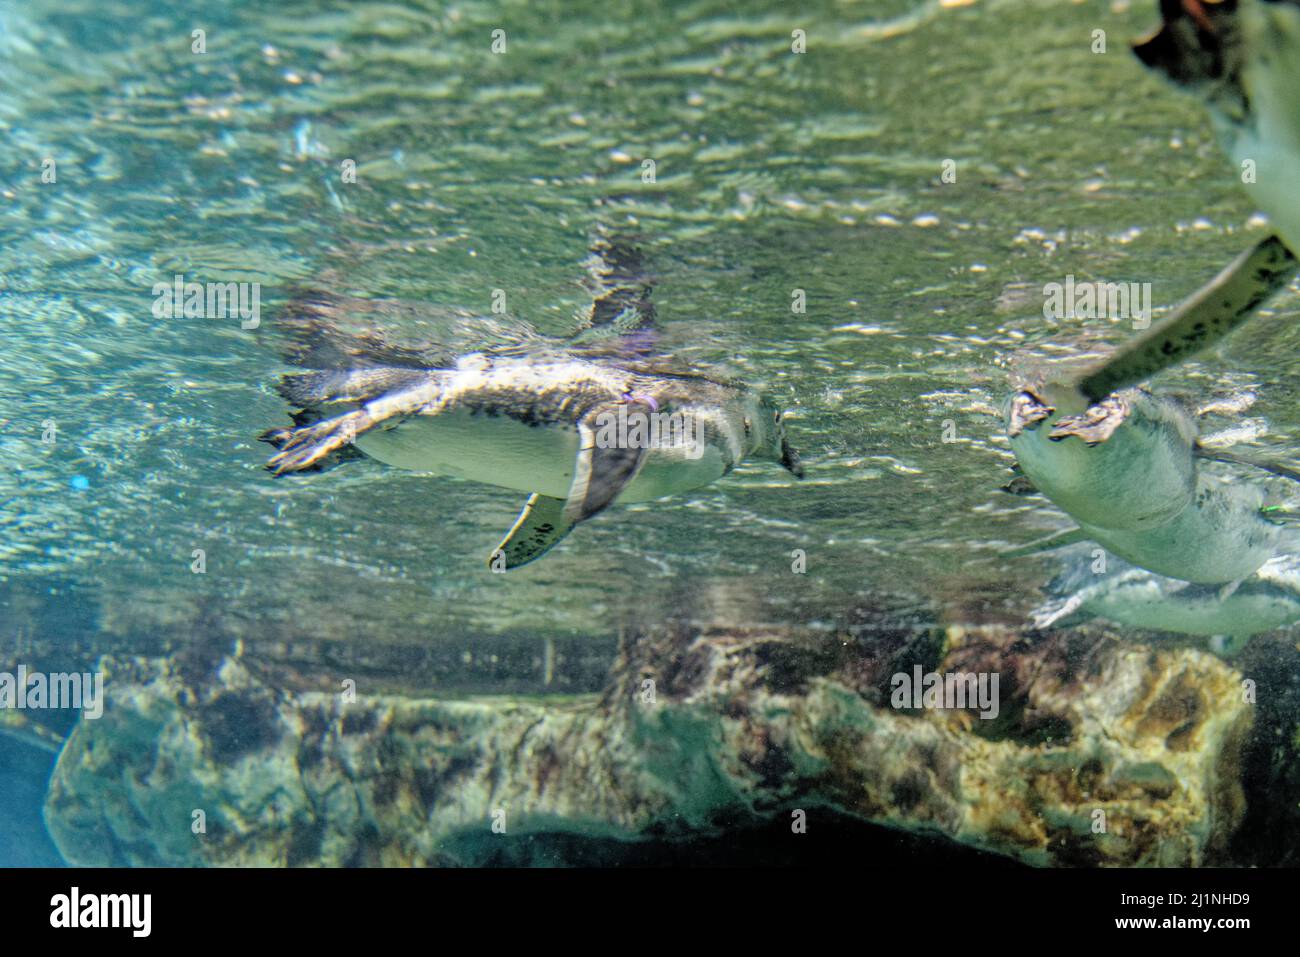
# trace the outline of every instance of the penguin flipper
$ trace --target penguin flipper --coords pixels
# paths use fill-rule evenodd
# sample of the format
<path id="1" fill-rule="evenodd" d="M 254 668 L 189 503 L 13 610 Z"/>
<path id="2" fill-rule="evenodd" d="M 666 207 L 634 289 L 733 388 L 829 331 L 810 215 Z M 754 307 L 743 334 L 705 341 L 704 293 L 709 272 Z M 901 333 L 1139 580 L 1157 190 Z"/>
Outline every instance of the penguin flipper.
<path id="1" fill-rule="evenodd" d="M 578 424 L 581 442 L 575 465 L 574 478 L 566 501 L 534 492 L 505 538 L 489 558 L 489 567 L 495 570 L 516 568 L 539 558 L 565 537 L 576 525 L 606 508 L 636 476 L 644 462 L 646 449 L 643 445 L 623 445 L 606 441 L 600 418 L 602 413 L 617 416 L 621 403 L 608 403 L 593 410 Z M 647 412 L 631 403 L 623 421 L 630 423 Z"/>
<path id="2" fill-rule="evenodd" d="M 578 328 L 569 340 L 570 347 L 594 355 L 607 354 L 629 357 L 654 355 L 657 337 L 656 313 L 652 300 L 654 281 L 647 267 L 644 255 L 634 238 L 599 227 L 591 243 L 587 265 L 589 279 L 586 285 L 592 296 L 592 303 L 577 316 Z"/>
<path id="3" fill-rule="evenodd" d="M 1031 612 L 1031 622 L 1033 627 L 1038 630 L 1045 630 L 1055 626 L 1062 627 L 1083 617 L 1078 613 L 1084 602 L 1084 597 L 1080 594 L 1075 594 L 1068 597 L 1050 601 Z"/>
<path id="4" fill-rule="evenodd" d="M 565 505 L 564 514 L 567 520 L 574 524 L 592 517 L 610 504 L 637 475 L 645 461 L 647 449 L 645 444 L 630 442 L 632 430 L 641 427 L 643 436 L 649 436 L 649 409 L 642 402 L 635 401 L 627 403 L 605 403 L 590 411 L 579 423 L 580 447 L 575 464 L 574 476 Z M 614 422 L 627 425 L 627 434 L 621 435 L 609 425 Z"/>
<path id="5" fill-rule="evenodd" d="M 546 553 L 567 535 L 575 525 L 564 517 L 565 502 L 556 498 L 533 493 L 529 498 L 514 525 L 491 555 L 488 563 L 490 568 L 509 570 L 532 562 Z"/>
<path id="6" fill-rule="evenodd" d="M 1297 259 L 1275 234 L 1263 240 L 1242 254 L 1218 275 L 1183 303 L 1168 317 L 1134 338 L 1099 365 L 1081 377 L 1077 387 L 1092 403 L 1114 392 L 1146 380 L 1221 339 L 1251 316 L 1264 301 L 1287 284 L 1297 271 Z"/>

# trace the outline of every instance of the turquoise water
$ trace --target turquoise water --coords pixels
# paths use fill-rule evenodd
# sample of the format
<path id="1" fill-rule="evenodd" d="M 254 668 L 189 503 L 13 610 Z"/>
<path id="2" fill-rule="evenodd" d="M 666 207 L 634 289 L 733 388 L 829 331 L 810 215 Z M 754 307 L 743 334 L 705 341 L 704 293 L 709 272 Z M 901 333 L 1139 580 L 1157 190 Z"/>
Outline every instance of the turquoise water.
<path id="1" fill-rule="evenodd" d="M 1005 495 L 1011 461 L 997 416 L 1012 365 L 1123 340 L 1123 322 L 1043 319 L 1041 287 L 1066 277 L 1151 283 L 1157 308 L 1173 306 L 1264 230 L 1213 140 L 1202 108 L 1145 73 L 1125 48 L 1156 16 L 1146 5 L 998 0 L 954 7 L 915 2 L 739 3 L 240 3 L 0 2 L 0 451 L 0 648 L 34 641 L 50 661 L 87 662 L 103 651 L 149 654 L 228 640 L 310 674 L 323 660 L 373 660 L 378 680 L 402 687 L 416 655 L 436 657 L 440 690 L 535 692 L 543 639 L 561 642 L 561 691 L 596 691 L 620 630 L 673 615 L 710 623 L 828 627 L 847 614 L 895 622 L 1024 624 L 1059 566 L 1053 557 L 1008 562 L 999 552 L 1065 525 L 1046 500 Z M 748 462 L 725 480 L 672 501 L 618 508 L 579 528 L 552 556 L 501 581 L 483 563 L 523 504 L 517 493 L 356 463 L 320 475 L 272 480 L 257 434 L 288 419 L 273 384 L 284 369 L 276 315 L 300 288 L 485 312 L 501 288 L 512 313 L 546 334 L 566 334 L 584 303 L 582 262 L 593 230 L 605 223 L 635 231 L 651 264 L 664 348 L 685 364 L 735 373 L 774 397 L 809 470 L 801 483 L 770 463 Z M 1300 412 L 1293 400 L 1300 303 L 1290 291 L 1220 349 L 1164 377 L 1169 388 L 1216 394 L 1255 389 L 1255 445 L 1276 458 L 1296 455 Z M 179 273 L 201 282 L 260 282 L 262 322 L 153 316 L 153 287 Z M 1108 31 L 1108 53 L 1089 50 L 1095 28 Z M 807 575 L 790 573 L 794 549 L 807 553 Z M 807 53 L 791 53 L 793 29 L 807 31 Z M 806 313 L 791 312 L 793 290 L 806 291 Z M 206 53 L 192 53 L 193 29 L 205 30 Z M 491 52 L 494 29 L 505 29 L 506 52 Z M 642 182 L 643 159 L 655 160 L 655 183 Z M 195 549 L 204 550 L 206 574 L 191 572 Z"/>

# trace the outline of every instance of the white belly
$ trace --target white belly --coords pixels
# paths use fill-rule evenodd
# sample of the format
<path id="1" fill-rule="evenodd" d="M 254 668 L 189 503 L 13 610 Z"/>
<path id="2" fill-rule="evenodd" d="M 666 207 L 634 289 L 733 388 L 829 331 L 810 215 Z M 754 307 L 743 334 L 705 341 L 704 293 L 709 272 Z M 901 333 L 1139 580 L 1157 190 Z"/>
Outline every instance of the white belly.
<path id="1" fill-rule="evenodd" d="M 1075 437 L 1055 442 L 1048 434 L 1060 417 L 1059 412 L 1035 430 L 1026 430 L 1009 442 L 1026 477 L 1048 498 L 1082 524 L 1090 524 L 1106 528 L 1140 531 L 1167 523 L 1192 504 L 1195 480 L 1189 447 L 1174 439 L 1161 442 L 1159 434 L 1126 421 L 1105 443 L 1091 448 Z"/>
<path id="2" fill-rule="evenodd" d="M 1197 484 L 1196 502 L 1186 508 L 1173 520 L 1157 528 L 1136 530 L 1097 527 L 1081 523 L 1081 528 L 1094 540 L 1125 560 L 1161 575 L 1187 581 L 1214 584 L 1243 580 L 1276 554 L 1280 528 L 1262 519 L 1260 509 L 1264 503 L 1264 493 L 1254 486 L 1242 483 L 1224 483 L 1203 478 Z"/>
<path id="3" fill-rule="evenodd" d="M 577 429 L 554 426 L 531 427 L 507 417 L 472 416 L 466 410 L 435 416 L 415 416 L 388 430 L 377 429 L 357 437 L 356 444 L 367 455 L 395 467 L 565 498 L 571 485 L 579 441 Z"/>
<path id="4" fill-rule="evenodd" d="M 702 456 L 691 459 L 672 449 L 651 449 L 647 452 L 646 461 L 637 477 L 615 501 L 623 503 L 646 501 L 680 493 L 712 483 L 724 474 L 723 456 L 716 448 L 706 447 Z"/>
<path id="5" fill-rule="evenodd" d="M 435 416 L 413 416 L 390 430 L 377 429 L 360 435 L 354 444 L 366 454 L 393 467 L 451 477 L 563 499 L 568 498 L 579 447 L 579 433 L 575 427 L 549 426 L 531 427 L 505 416 L 491 417 L 461 411 Z M 721 452 L 708 446 L 701 457 L 692 460 L 677 450 L 652 448 L 638 476 L 616 501 L 623 503 L 645 501 L 686 491 L 712 482 L 724 473 Z"/>

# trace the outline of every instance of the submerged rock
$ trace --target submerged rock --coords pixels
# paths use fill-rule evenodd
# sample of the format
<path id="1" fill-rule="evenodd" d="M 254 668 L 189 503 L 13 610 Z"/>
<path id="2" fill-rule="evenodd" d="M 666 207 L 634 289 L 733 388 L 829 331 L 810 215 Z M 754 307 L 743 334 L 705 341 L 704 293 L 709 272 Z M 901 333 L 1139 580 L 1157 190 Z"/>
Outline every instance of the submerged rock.
<path id="1" fill-rule="evenodd" d="M 504 834 L 564 833 L 627 840 L 684 838 L 750 821 L 771 821 L 773 840 L 796 840 L 829 809 L 909 832 L 934 834 L 1031 863 L 1180 866 L 1219 862 L 1245 810 L 1238 765 L 1253 716 L 1236 671 L 1210 654 L 1187 648 L 1154 649 L 1069 633 L 1030 643 L 997 628 L 861 635 L 663 628 L 625 642 L 607 690 L 597 699 L 427 699 L 287 691 L 246 658 L 228 657 L 202 668 L 165 658 L 106 660 L 108 704 L 102 719 L 81 721 L 61 754 L 46 801 L 47 824 L 61 852 L 72 864 L 222 865 L 475 864 L 490 858 Z M 1000 676 L 998 717 L 983 721 L 975 710 L 904 710 L 891 706 L 892 677 L 918 666 L 940 672 L 995 672 Z"/>

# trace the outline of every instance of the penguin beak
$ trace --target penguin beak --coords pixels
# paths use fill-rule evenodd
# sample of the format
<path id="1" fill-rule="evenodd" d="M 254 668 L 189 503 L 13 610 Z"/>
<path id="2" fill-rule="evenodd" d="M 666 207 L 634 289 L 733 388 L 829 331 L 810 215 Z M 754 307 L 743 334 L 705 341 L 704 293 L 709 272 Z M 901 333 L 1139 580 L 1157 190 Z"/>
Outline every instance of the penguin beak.
<path id="1" fill-rule="evenodd" d="M 780 464 L 789 471 L 797 478 L 801 479 L 804 478 L 804 469 L 801 463 L 798 453 L 793 450 L 789 444 L 787 439 L 783 436 L 781 442 L 781 453 Z"/>

